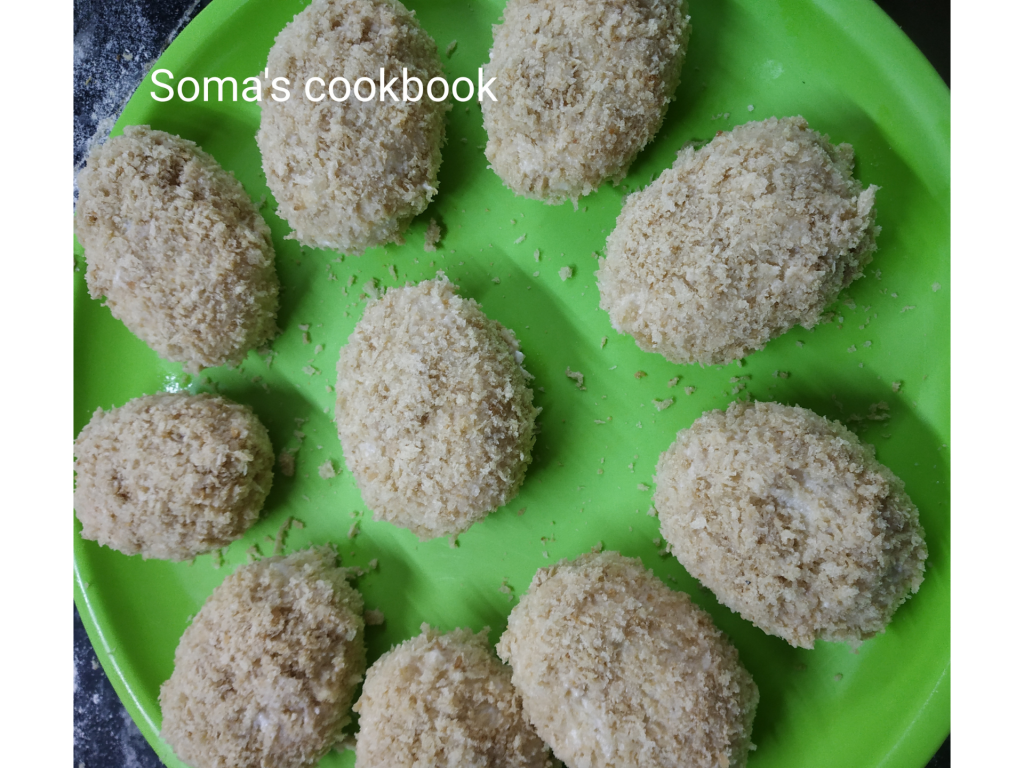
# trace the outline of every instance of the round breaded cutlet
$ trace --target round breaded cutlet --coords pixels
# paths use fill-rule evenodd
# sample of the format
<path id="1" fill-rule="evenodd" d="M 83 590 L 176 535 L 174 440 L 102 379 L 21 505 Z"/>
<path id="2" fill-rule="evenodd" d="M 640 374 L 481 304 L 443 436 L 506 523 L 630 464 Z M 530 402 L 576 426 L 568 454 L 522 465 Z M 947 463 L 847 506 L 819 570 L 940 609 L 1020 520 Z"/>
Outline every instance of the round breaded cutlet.
<path id="1" fill-rule="evenodd" d="M 875 186 L 865 189 L 852 175 L 854 155 L 850 144 L 832 145 L 798 116 L 750 123 L 719 134 L 703 148 L 684 147 L 674 164 L 645 189 L 627 196 L 597 273 L 600 301 L 616 331 L 632 335 L 641 349 L 659 353 L 673 363 L 725 364 L 762 348 L 771 340 L 798 324 L 813 329 L 825 307 L 861 273 L 875 249 Z"/>
<path id="2" fill-rule="evenodd" d="M 655 501 L 665 539 L 686 570 L 714 592 L 718 600 L 769 634 L 783 638 L 792 645 L 812 649 L 816 639 L 848 642 L 852 647 L 884 630 L 896 610 L 922 583 L 927 552 L 917 509 L 904 490 L 904 484 L 849 430 L 806 409 L 769 402 L 733 403 L 724 411 L 708 411 L 682 432 L 657 463 Z"/>
<path id="3" fill-rule="evenodd" d="M 182 761 L 196 768 L 299 768 L 313 765 L 342 739 L 341 729 L 350 721 L 350 704 L 365 669 L 363 602 L 359 593 L 346 582 L 347 570 L 335 566 L 336 555 L 328 546 L 264 559 L 239 568 L 214 590 L 178 643 L 172 676 L 161 686 L 159 697 L 163 719 L 161 735 Z"/>
<path id="4" fill-rule="evenodd" d="M 107 412 L 98 408 L 75 442 L 75 512 L 82 525 L 82 537 L 130 555 L 181 561 L 226 545 L 242 536 L 258 517 L 272 484 L 273 449 L 266 429 L 249 407 L 209 394 L 163 393 L 137 398 Z"/>
<path id="5" fill-rule="evenodd" d="M 526 594 L 513 611 L 497 647 L 498 655 L 513 667 L 513 681 L 532 725 L 568 768 L 617 768 L 625 766 L 716 768 L 746 765 L 759 692 L 728 639 L 714 625 L 710 616 L 682 593 L 672 591 L 637 560 L 613 552 L 603 552 L 538 570 Z"/>
<path id="6" fill-rule="evenodd" d="M 431 78 L 443 76 L 435 41 L 420 27 L 414 16 L 397 0 L 314 0 L 278 34 L 268 58 L 269 79 L 264 77 L 261 124 L 256 137 L 267 181 L 277 203 L 277 214 L 287 221 L 300 244 L 357 255 L 369 248 L 400 240 L 412 218 L 424 210 L 437 191 L 448 102 L 435 103 L 425 93 L 417 102 L 403 99 L 403 70 L 420 80 L 424 89 Z M 345 101 L 334 101 L 327 90 L 335 78 L 346 78 L 352 90 Z M 290 79 L 291 97 L 279 103 L 273 96 L 273 80 Z M 399 82 L 392 89 L 399 101 L 379 92 L 381 67 L 385 69 L 385 85 L 396 76 Z M 304 86 L 313 77 L 322 78 L 327 87 L 312 86 L 314 101 L 306 97 Z M 345 84 L 338 80 L 333 93 L 340 99 L 346 96 Z M 365 101 L 371 86 L 360 77 L 376 82 L 375 99 Z M 416 94 L 415 82 L 410 87 L 410 97 Z"/>
<path id="7" fill-rule="evenodd" d="M 489 646 L 486 629 L 477 635 L 461 628 L 443 635 L 423 623 L 420 636 L 409 639 L 382 656 L 368 670 L 360 698 L 354 709 L 360 716 L 356 745 L 356 768 L 550 768 L 549 751 L 526 720 L 520 699 L 511 682 L 511 670 L 497 659 Z"/>
<path id="8" fill-rule="evenodd" d="M 382 299 L 369 304 L 342 351 L 338 364 L 336 419 L 347 465 L 375 517 L 409 529 L 423 540 L 461 532 L 514 497 L 523 481 L 535 439 L 535 409 L 516 335 L 486 316 L 475 301 L 459 297 L 446 277 L 440 272 L 436 279 L 388 291 Z"/>
<path id="9" fill-rule="evenodd" d="M 556 204 L 588 194 L 608 179 L 618 184 L 639 152 L 657 134 L 678 83 L 691 29 L 685 0 L 508 0 L 500 24 L 493 27 L 494 41 L 483 82 L 493 78 L 494 101 L 484 95 L 482 109 L 487 136 L 486 157 L 502 181 L 518 195 Z"/>
<path id="10" fill-rule="evenodd" d="M 184 364 L 185 370 L 194 373 L 203 368 L 239 364 L 249 351 L 275 337 L 279 287 L 270 230 L 239 182 L 193 142 L 144 126 L 127 126 L 122 133 L 94 149 L 78 179 L 79 193 L 74 227 L 87 261 L 86 280 L 92 299 L 104 298 L 112 314 L 163 358 Z"/>

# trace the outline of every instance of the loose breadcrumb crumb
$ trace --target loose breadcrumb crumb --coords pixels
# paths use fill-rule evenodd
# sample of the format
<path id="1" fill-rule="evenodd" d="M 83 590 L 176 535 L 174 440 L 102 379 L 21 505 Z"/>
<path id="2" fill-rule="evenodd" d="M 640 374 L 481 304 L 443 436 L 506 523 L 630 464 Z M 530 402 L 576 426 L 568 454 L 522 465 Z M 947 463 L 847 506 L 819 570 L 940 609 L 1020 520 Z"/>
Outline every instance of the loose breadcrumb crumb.
<path id="1" fill-rule="evenodd" d="M 437 251 L 437 245 L 441 239 L 441 228 L 437 221 L 431 217 L 424 236 L 424 251 L 429 252 L 433 252 Z"/>
<path id="2" fill-rule="evenodd" d="M 671 397 L 663 400 L 654 399 L 652 402 L 657 411 L 662 411 L 674 404 L 675 399 Z M 733 394 L 736 394 L 736 390 L 741 388 L 734 388 Z"/>
<path id="3" fill-rule="evenodd" d="M 573 268 L 567 265 L 560 268 L 558 274 L 560 278 L 563 282 L 567 280 L 573 276 Z"/>
<path id="4" fill-rule="evenodd" d="M 281 473 L 286 477 L 291 477 L 295 475 L 295 454 L 290 453 L 287 451 L 282 451 L 278 458 L 278 465 L 281 469 Z"/>
<path id="5" fill-rule="evenodd" d="M 328 459 L 318 467 L 318 474 L 323 479 L 329 479 L 334 478 L 337 474 L 332 460 Z"/>
<path id="6" fill-rule="evenodd" d="M 384 293 L 384 291 L 378 288 L 378 282 L 376 278 L 372 278 L 363 284 L 362 291 L 371 301 L 378 301 Z"/>
<path id="7" fill-rule="evenodd" d="M 565 376 L 575 381 L 577 389 L 581 391 L 586 391 L 586 388 L 584 384 L 584 375 L 580 372 L 572 371 L 568 366 L 565 372 Z"/>
<path id="8" fill-rule="evenodd" d="M 289 515 L 282 523 L 277 532 L 273 542 L 273 546 L 272 555 L 276 556 L 282 553 L 288 529 L 291 527 L 292 521 L 293 520 Z"/>

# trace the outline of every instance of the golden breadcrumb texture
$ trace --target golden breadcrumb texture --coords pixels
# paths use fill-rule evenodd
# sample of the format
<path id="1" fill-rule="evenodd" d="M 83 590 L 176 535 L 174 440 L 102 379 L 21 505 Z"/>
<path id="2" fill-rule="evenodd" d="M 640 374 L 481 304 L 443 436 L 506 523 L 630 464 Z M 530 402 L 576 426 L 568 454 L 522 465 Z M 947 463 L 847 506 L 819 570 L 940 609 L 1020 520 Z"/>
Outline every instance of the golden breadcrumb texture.
<path id="1" fill-rule="evenodd" d="M 75 512 L 82 525 L 82 537 L 131 555 L 180 561 L 229 544 L 240 537 L 257 519 L 272 484 L 274 455 L 267 430 L 248 406 L 206 394 L 161 394 L 140 397 L 108 412 L 98 408 L 75 442 Z"/>
<path id="2" fill-rule="evenodd" d="M 724 411 L 709 411 L 680 433 L 657 463 L 655 500 L 663 535 L 682 564 L 727 606 L 768 633 L 799 647 L 813 648 L 815 639 L 848 642 L 852 647 L 884 630 L 896 610 L 922 582 L 927 551 L 917 509 L 904 490 L 904 483 L 874 458 L 874 451 L 843 426 L 801 408 L 771 403 L 733 403 Z"/>
<path id="3" fill-rule="evenodd" d="M 351 700 L 366 668 L 362 596 L 346 582 L 347 570 L 335 566 L 335 553 L 327 547 L 309 549 L 286 557 L 270 557 L 240 568 L 216 588 L 178 643 L 173 674 L 159 690 L 163 721 L 161 734 L 181 760 L 196 768 L 296 768 L 313 765 L 342 738 L 341 729 L 349 722 Z"/>
<path id="4" fill-rule="evenodd" d="M 756 685 L 739 660 L 737 651 L 714 625 L 709 615 L 691 602 L 686 594 L 673 591 L 644 568 L 640 559 L 625 558 L 616 552 L 601 552 L 539 570 L 518 606 L 513 610 L 497 648 L 499 656 L 513 666 L 513 683 L 523 698 L 524 709 L 540 735 L 569 768 L 617 768 L 624 766 L 723 768 L 746 765 L 753 720 L 759 696 Z"/>
<path id="5" fill-rule="evenodd" d="M 832 145 L 799 117 L 753 122 L 718 135 L 703 148 L 684 147 L 671 168 L 645 189 L 628 196 L 607 243 L 607 258 L 601 260 L 597 275 L 601 307 L 607 311 L 615 330 L 632 335 L 643 350 L 660 353 L 673 363 L 725 364 L 764 347 L 768 341 L 798 324 L 810 329 L 817 323 L 823 308 L 857 277 L 875 249 L 875 185 L 865 189 L 852 175 L 854 155 L 850 144 Z"/>
<path id="6" fill-rule="evenodd" d="M 462 628 L 443 635 L 423 623 L 420 635 L 390 650 L 369 668 L 360 698 L 353 709 L 360 715 L 356 746 L 356 767 L 364 768 L 550 768 L 549 751 L 524 717 L 521 699 L 511 683 L 511 670 L 497 659 L 489 646 L 486 630 L 476 635 Z"/>
<path id="7" fill-rule="evenodd" d="M 413 14 L 396 0 L 313 0 L 277 37 L 268 58 L 269 79 L 263 81 L 262 119 L 257 137 L 268 185 L 278 202 L 277 212 L 295 230 L 290 236 L 307 246 L 329 248 L 356 255 L 371 247 L 401 241 L 401 235 L 413 217 L 424 210 L 437 191 L 448 102 L 435 103 L 425 95 L 416 102 L 402 100 L 403 67 L 426 86 L 430 79 L 442 76 L 442 66 L 435 42 L 419 25 Z M 311 76 L 327 81 L 344 76 L 354 89 L 357 79 L 367 77 L 377 83 L 374 101 L 360 102 L 352 92 L 344 102 L 333 101 L 329 95 L 317 103 L 307 98 L 303 88 Z M 271 81 L 279 76 L 290 79 L 291 97 L 282 103 L 272 99 Z M 386 94 L 380 102 L 380 67 L 385 68 L 385 83 L 398 76 L 398 84 L 392 88 L 399 101 Z M 345 96 L 345 85 L 339 81 L 334 90 L 339 99 Z M 359 92 L 364 99 L 369 95 L 369 83 L 363 82 Z M 322 92 L 314 86 L 314 98 Z M 409 95 L 417 94 L 413 83 Z"/>
<path id="8" fill-rule="evenodd" d="M 369 304 L 341 353 L 338 365 L 336 419 L 346 462 L 374 516 L 409 529 L 423 539 L 458 533 L 515 497 L 522 483 L 535 441 L 535 409 L 517 339 L 512 332 L 486 316 L 474 300 L 460 298 L 442 272 L 436 279 L 388 291 L 382 299 Z"/>
<path id="9" fill-rule="evenodd" d="M 503 23 L 493 26 L 494 42 L 484 79 L 496 78 L 491 88 L 495 101 L 484 95 L 482 106 L 488 140 L 485 153 L 493 169 L 516 194 L 553 203 L 579 199 L 609 179 L 618 184 L 641 149 L 656 135 L 677 86 L 691 28 L 684 0 L 509 0 L 503 12 Z"/>
<path id="10" fill-rule="evenodd" d="M 104 297 L 111 313 L 164 359 L 183 363 L 187 371 L 242 362 L 248 351 L 267 342 L 277 334 L 278 282 L 270 230 L 239 182 L 195 143 L 145 126 L 128 126 L 124 133 L 95 148 L 79 178 L 79 195 L 75 225 L 87 262 L 86 279 L 92 299 Z"/>

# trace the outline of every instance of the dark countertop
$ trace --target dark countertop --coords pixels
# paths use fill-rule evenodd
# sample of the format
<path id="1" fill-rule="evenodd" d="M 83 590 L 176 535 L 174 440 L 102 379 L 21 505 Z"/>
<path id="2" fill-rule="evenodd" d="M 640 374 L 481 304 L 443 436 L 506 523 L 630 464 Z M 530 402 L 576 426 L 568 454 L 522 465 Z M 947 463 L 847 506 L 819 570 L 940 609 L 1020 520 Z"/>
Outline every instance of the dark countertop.
<path id="1" fill-rule="evenodd" d="M 211 0 L 74 0 L 74 167 L 77 172 L 94 137 L 106 135 L 138 83 L 143 79 L 150 63 L 157 58 L 175 36 Z M 125 710 L 98 662 L 76 608 L 74 612 L 74 768 L 159 768 L 162 764 Z M 879 5 L 903 28 L 949 85 L 950 81 L 950 1 L 924 2 L 917 0 L 879 0 Z M 950 764 L 950 742 L 948 738 L 927 768 L 947 768 Z"/>

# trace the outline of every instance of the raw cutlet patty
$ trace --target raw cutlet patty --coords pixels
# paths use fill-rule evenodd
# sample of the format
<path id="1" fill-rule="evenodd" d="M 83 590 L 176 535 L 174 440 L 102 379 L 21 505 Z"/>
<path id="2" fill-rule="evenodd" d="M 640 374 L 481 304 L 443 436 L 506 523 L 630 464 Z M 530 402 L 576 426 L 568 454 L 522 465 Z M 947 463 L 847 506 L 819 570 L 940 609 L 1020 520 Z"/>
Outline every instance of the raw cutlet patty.
<path id="1" fill-rule="evenodd" d="M 663 535 L 682 564 L 727 606 L 768 633 L 801 647 L 813 648 L 815 640 L 844 641 L 854 646 L 884 629 L 897 609 L 922 582 L 927 552 L 917 510 L 905 492 L 903 483 L 874 457 L 874 451 L 843 426 L 801 408 L 771 403 L 733 403 L 724 411 L 708 411 L 679 435 L 657 464 L 655 501 Z"/>
<path id="2" fill-rule="evenodd" d="M 498 655 L 513 666 L 512 679 L 534 728 L 569 768 L 616 768 L 626 766 L 717 768 L 746 765 L 759 691 L 727 638 L 715 628 L 710 617 L 683 593 L 674 592 L 643 567 L 642 561 L 606 551 L 538 570 L 528 590 L 509 618 L 508 628 L 498 643 Z"/>
<path id="3" fill-rule="evenodd" d="M 93 150 L 79 178 L 79 196 L 75 220 L 76 234 L 84 249 L 87 263 L 86 279 L 92 299 L 104 298 L 114 317 L 165 359 L 183 363 L 188 372 L 242 362 L 248 351 L 269 341 L 277 332 L 278 286 L 271 232 L 239 182 L 195 143 L 145 126 L 132 126 Z"/>
<path id="4" fill-rule="evenodd" d="M 607 258 L 601 260 L 597 275 L 601 307 L 607 311 L 615 330 L 632 335 L 642 350 L 659 353 L 673 363 L 725 364 L 759 349 L 797 324 L 809 329 L 817 323 L 823 309 L 857 277 L 875 249 L 874 185 L 866 189 L 852 177 L 853 149 L 847 143 L 835 147 L 798 117 L 752 122 L 718 135 L 702 149 L 683 148 L 672 167 L 645 189 L 628 196 L 607 243 Z"/>
<path id="5" fill-rule="evenodd" d="M 503 23 L 494 26 L 494 41 L 484 79 L 497 78 L 491 88 L 496 100 L 483 96 L 482 107 L 487 138 L 486 157 L 503 182 L 518 195 L 557 203 L 587 195 L 609 178 L 618 184 L 639 152 L 657 133 L 676 88 L 691 29 L 685 0 L 509 0 L 503 12 Z"/>
<path id="6" fill-rule="evenodd" d="M 335 566 L 335 553 L 324 546 L 281 557 L 270 557 L 239 568 L 215 589 L 178 643 L 173 674 L 159 690 L 163 721 L 161 734 L 181 760 L 197 768 L 296 768 L 313 765 L 340 740 L 342 727 L 349 722 L 352 697 L 365 669 L 363 602 L 360 594 L 346 582 L 346 570 Z"/>
<path id="7" fill-rule="evenodd" d="M 520 366 L 523 356 L 513 332 L 487 317 L 476 302 L 459 297 L 443 273 L 436 279 L 388 291 L 381 300 L 369 304 L 341 353 L 338 365 L 336 419 L 346 462 L 374 516 L 409 529 L 423 539 L 459 533 L 514 497 L 523 481 L 535 439 L 535 409 L 532 390 L 526 385 L 527 374 Z"/>
<path id="8" fill-rule="evenodd" d="M 435 41 L 420 27 L 414 16 L 398 0 L 313 0 L 277 37 L 268 58 L 269 79 L 265 79 L 261 123 L 257 137 L 268 185 L 278 204 L 277 212 L 295 230 L 291 236 L 307 246 L 329 248 L 357 256 L 370 247 L 401 241 L 401 235 L 413 217 L 424 210 L 437 191 L 448 102 L 435 103 L 424 95 L 418 102 L 404 101 L 401 93 L 403 69 L 426 85 L 431 78 L 443 76 Z M 334 102 L 324 87 L 324 99 L 316 103 L 305 96 L 304 87 L 310 77 L 321 77 L 329 86 L 333 78 L 345 77 L 354 90 L 358 78 L 369 77 L 380 87 L 380 67 L 385 69 L 385 84 L 397 75 L 396 102 L 376 91 L 374 101 L 360 102 L 352 92 L 344 102 Z M 291 80 L 291 97 L 284 102 L 272 99 L 271 80 L 280 76 Z M 345 96 L 345 84 L 338 82 L 334 91 L 339 98 Z M 370 86 L 363 82 L 358 92 L 365 98 Z M 319 86 L 314 86 L 313 97 L 320 95 Z"/>
<path id="9" fill-rule="evenodd" d="M 82 524 L 82 536 L 126 554 L 181 561 L 236 541 L 257 519 L 272 482 L 273 449 L 266 429 L 249 407 L 213 395 L 161 394 L 140 397 L 108 412 L 98 409 L 75 441 L 75 512 Z"/>
<path id="10" fill-rule="evenodd" d="M 378 659 L 368 670 L 360 699 L 353 708 L 360 716 L 356 747 L 356 768 L 548 768 L 551 764 L 547 747 L 535 733 L 523 714 L 521 700 L 511 684 L 511 670 L 496 658 L 488 643 L 486 630 L 476 635 L 462 628 L 443 635 L 423 623 L 420 635 L 402 643 Z"/>

